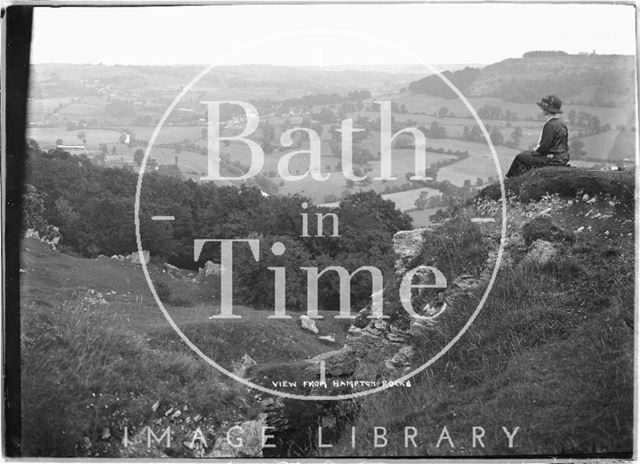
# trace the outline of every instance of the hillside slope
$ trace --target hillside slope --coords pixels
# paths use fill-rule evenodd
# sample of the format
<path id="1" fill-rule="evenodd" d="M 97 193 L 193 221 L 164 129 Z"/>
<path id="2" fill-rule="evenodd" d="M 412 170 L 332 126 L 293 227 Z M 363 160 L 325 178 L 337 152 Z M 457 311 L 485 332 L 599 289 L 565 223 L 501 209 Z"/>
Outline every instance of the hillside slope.
<path id="1" fill-rule="evenodd" d="M 634 99 L 635 79 L 635 64 L 633 56 L 611 55 L 568 55 L 564 56 L 531 56 L 507 59 L 480 69 L 469 68 L 451 73 L 447 77 L 468 97 L 496 97 L 515 102 L 528 102 L 550 93 L 561 94 L 567 103 L 601 106 L 610 106 L 623 105 Z M 408 85 L 411 91 L 439 97 L 454 98 L 455 94 L 436 76 L 429 76 Z"/>
<path id="2" fill-rule="evenodd" d="M 330 430 L 337 437 L 330 448 L 318 449 L 323 456 L 465 456 L 469 455 L 606 456 L 629 457 L 632 449 L 634 309 L 634 254 L 633 173 L 591 173 L 580 169 L 540 169 L 506 183 L 508 195 L 507 234 L 499 273 L 481 313 L 460 340 L 426 371 L 411 379 L 411 386 L 400 387 L 364 398 Z M 496 184 L 484 190 L 473 202 L 452 212 L 452 216 L 439 226 L 395 235 L 400 276 L 417 265 L 432 265 L 443 271 L 450 285 L 443 293 L 425 289 L 411 300 L 425 320 L 410 318 L 399 306 L 393 285 L 384 290 L 392 295 L 384 306 L 390 320 L 366 320 L 366 309 L 350 329 L 345 349 L 316 358 L 324 360 L 335 378 L 396 378 L 422 364 L 438 352 L 459 332 L 478 305 L 495 263 L 501 220 L 499 190 Z M 473 446 L 472 427 L 482 427 L 487 436 L 482 446 Z M 383 427 L 387 443 L 374 447 L 374 427 Z M 509 447 L 502 426 L 511 431 L 519 427 L 513 447 Z M 419 431 L 414 445 L 406 442 L 407 426 Z M 452 441 L 437 442 L 445 426 Z M 474 223 L 471 219 L 479 217 L 496 221 Z M 354 447 L 351 426 L 357 432 Z"/>
<path id="3" fill-rule="evenodd" d="M 482 311 L 461 339 L 428 369 L 412 378 L 410 384 L 356 400 L 312 403 L 260 395 L 218 374 L 186 347 L 173 332 L 155 306 L 138 265 L 110 258 L 85 259 L 56 252 L 33 238 L 23 241 L 22 281 L 22 378 L 24 451 L 28 456 L 178 457 L 309 456 L 425 456 L 511 455 L 564 456 L 570 455 L 629 456 L 632 446 L 634 307 L 634 172 L 592 172 L 569 168 L 545 168 L 505 182 L 508 199 L 505 250 L 496 280 Z M 432 228 L 398 232 L 394 238 L 396 277 L 385 289 L 384 312 L 390 319 L 367 319 L 372 310 L 365 307 L 351 324 L 328 313 L 317 324 L 321 334 L 336 333 L 336 343 L 326 343 L 300 328 L 298 319 L 268 321 L 269 312 L 234 307 L 243 320 L 211 323 L 211 299 L 217 291 L 213 281 L 199 281 L 188 271 L 163 272 L 163 267 L 150 263 L 152 280 L 166 284 L 168 310 L 191 339 L 216 360 L 269 387 L 271 380 L 320 380 L 319 363 L 325 362 L 327 382 L 394 380 L 430 359 L 452 340 L 476 309 L 495 264 L 501 226 L 500 189 L 494 184 L 484 189 L 476 199 L 453 209 Z M 397 285 L 407 271 L 419 265 L 434 266 L 443 272 L 449 285 L 442 293 L 428 289 L 413 294 L 412 305 L 425 319 L 411 318 L 402 307 Z M 266 425 L 275 427 L 277 449 L 262 449 L 257 433 L 240 450 L 227 447 L 222 433 L 235 424 L 254 431 Z M 176 436 L 171 445 L 145 446 L 145 425 L 158 433 L 170 424 Z M 307 394 L 350 393 L 363 388 L 340 384 L 327 390 L 301 384 L 288 392 Z M 195 428 L 200 426 L 209 444 L 203 451 L 189 446 Z M 472 447 L 472 427 L 481 427 L 487 432 L 483 446 Z M 378 448 L 373 445 L 374 427 L 384 427 L 388 443 Z M 513 447 L 509 447 L 501 427 L 519 428 Z M 414 445 L 404 445 L 407 426 L 418 430 Z M 329 447 L 318 448 L 317 430 L 320 424 Z M 437 446 L 444 426 L 452 438 Z M 249 355 L 258 365 L 243 367 L 243 355 Z M 126 426 L 133 445 L 123 447 Z"/>
<path id="4" fill-rule="evenodd" d="M 22 427 L 24 456 L 69 457 L 222 457 L 263 456 L 259 433 L 265 422 L 264 407 L 252 391 L 219 373 L 191 351 L 170 327 L 153 300 L 140 266 L 125 260 L 101 256 L 95 259 L 76 257 L 52 249 L 35 238 L 25 238 L 22 243 L 21 282 Z M 158 290 L 167 289 L 160 296 L 175 321 L 193 342 L 216 361 L 231 371 L 242 372 L 253 363 L 301 361 L 331 349 L 332 344 L 301 328 L 297 318 L 274 321 L 268 319 L 270 312 L 234 306 L 234 313 L 242 316 L 241 320 L 214 322 L 208 318 L 219 310 L 211 299 L 219 296 L 216 277 L 197 279 L 195 273 L 182 270 L 168 272 L 160 265 L 149 263 L 150 274 Z M 335 333 L 336 344 L 344 342 L 347 326 L 344 322 L 328 317 L 316 323 L 321 335 Z M 227 447 L 224 434 L 228 428 L 237 425 L 253 434 L 244 437 L 245 446 L 238 448 Z M 146 426 L 159 436 L 166 427 L 172 427 L 171 446 L 160 443 L 147 448 Z M 198 426 L 209 444 L 204 450 L 188 446 Z M 125 436 L 130 444 L 124 446 Z"/>

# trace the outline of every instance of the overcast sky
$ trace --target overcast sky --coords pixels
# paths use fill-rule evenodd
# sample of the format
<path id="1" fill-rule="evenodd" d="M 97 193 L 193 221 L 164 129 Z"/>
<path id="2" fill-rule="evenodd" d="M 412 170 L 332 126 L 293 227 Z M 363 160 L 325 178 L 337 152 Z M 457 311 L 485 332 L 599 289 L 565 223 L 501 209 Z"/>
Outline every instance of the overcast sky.
<path id="1" fill-rule="evenodd" d="M 517 57 L 530 50 L 562 50 L 572 53 L 594 50 L 598 53 L 635 54 L 635 10 L 629 5 L 436 4 L 396 5 L 325 5 L 165 7 L 141 8 L 35 8 L 32 63 L 178 64 L 229 64 L 262 63 L 286 65 L 410 64 L 425 61 L 431 64 L 454 63 L 492 63 L 506 58 Z"/>

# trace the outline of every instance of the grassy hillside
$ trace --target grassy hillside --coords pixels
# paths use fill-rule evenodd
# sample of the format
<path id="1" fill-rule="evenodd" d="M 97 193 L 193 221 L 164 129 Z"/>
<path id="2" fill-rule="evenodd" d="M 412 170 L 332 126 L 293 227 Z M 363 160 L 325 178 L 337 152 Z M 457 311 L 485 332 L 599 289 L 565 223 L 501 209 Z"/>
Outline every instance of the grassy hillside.
<path id="1" fill-rule="evenodd" d="M 469 69 L 454 72 L 447 76 L 465 95 L 477 97 L 498 97 L 508 101 L 521 102 L 536 100 L 542 95 L 553 93 L 563 96 L 568 103 L 607 106 L 622 105 L 634 96 L 635 82 L 634 60 L 633 56 L 609 55 L 567 55 L 565 56 L 553 56 L 512 58 L 485 67 L 480 70 Z M 409 89 L 414 92 L 435 96 L 454 98 L 455 94 L 441 82 L 437 76 L 430 76 L 410 84 Z"/>
<path id="2" fill-rule="evenodd" d="M 506 250 L 497 280 L 480 315 L 457 344 L 425 372 L 414 378 L 412 387 L 399 387 L 358 402 L 355 418 L 341 426 L 342 436 L 328 448 L 318 449 L 323 456 L 450 456 L 531 455 L 555 457 L 572 455 L 629 456 L 632 450 L 634 321 L 634 258 L 633 173 L 596 174 L 578 170 L 542 169 L 506 183 L 509 199 Z M 439 263 L 467 281 L 477 275 L 472 259 L 455 259 L 474 248 L 495 247 L 499 238 L 500 212 L 498 188 L 488 187 L 476 200 L 454 212 L 452 221 L 481 216 L 495 218 L 497 222 L 472 225 L 469 234 L 462 227 L 435 227 L 413 265 Z M 411 342 L 417 353 L 414 366 L 426 361 L 457 333 L 479 302 L 479 291 L 471 291 L 456 299 L 454 305 Z M 542 239 L 555 251 L 548 260 L 533 258 L 532 251 Z M 374 427 L 385 427 L 387 446 L 374 447 Z M 481 427 L 487 432 L 482 446 L 473 447 L 472 427 Z M 512 449 L 501 427 L 519 428 Z M 413 427 L 419 432 L 414 443 L 405 441 L 406 427 Z M 445 426 L 453 444 L 446 440 L 436 446 Z M 352 446 L 351 426 L 356 428 L 356 444 Z M 442 245 L 443 250 L 433 247 L 434 240 Z M 385 375 L 383 366 L 377 370 Z"/>
<path id="3" fill-rule="evenodd" d="M 263 408 L 250 390 L 220 374 L 195 355 L 173 332 L 155 304 L 139 265 L 108 258 L 86 259 L 59 253 L 35 239 L 24 239 L 23 246 L 21 280 L 23 452 L 25 456 L 107 456 L 112 457 L 177 456 L 194 457 L 178 438 L 171 447 L 123 447 L 124 427 L 128 427 L 130 439 L 149 425 L 157 432 L 170 424 L 179 438 L 190 439 L 196 426 L 200 427 L 209 441 L 214 441 L 222 428 L 257 419 Z M 245 353 L 261 363 L 301 361 L 331 349 L 332 345 L 301 329 L 296 318 L 276 321 L 267 319 L 269 313 L 236 306 L 234 313 L 242 315 L 242 320 L 215 323 L 207 318 L 219 310 L 212 300 L 216 293 L 215 278 L 199 284 L 193 281 L 194 274 L 184 271 L 170 275 L 152 263 L 149 271 L 154 282 L 163 282 L 172 296 L 162 298 L 172 316 L 194 343 L 221 365 L 232 371 Z M 347 324 L 328 316 L 317 324 L 321 334 L 336 333 L 336 345 L 344 341 Z"/>

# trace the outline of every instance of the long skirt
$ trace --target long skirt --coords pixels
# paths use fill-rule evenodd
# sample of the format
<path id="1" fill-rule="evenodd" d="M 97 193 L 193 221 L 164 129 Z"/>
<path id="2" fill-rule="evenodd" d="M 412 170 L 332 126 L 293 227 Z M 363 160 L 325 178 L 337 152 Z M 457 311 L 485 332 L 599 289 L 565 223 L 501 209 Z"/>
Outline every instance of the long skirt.
<path id="1" fill-rule="evenodd" d="M 525 151 L 518 154 L 513 161 L 506 175 L 507 178 L 512 178 L 523 174 L 533 168 L 552 165 L 561 166 L 567 164 L 560 160 L 552 158 L 549 158 L 545 155 L 534 154 L 532 151 Z"/>

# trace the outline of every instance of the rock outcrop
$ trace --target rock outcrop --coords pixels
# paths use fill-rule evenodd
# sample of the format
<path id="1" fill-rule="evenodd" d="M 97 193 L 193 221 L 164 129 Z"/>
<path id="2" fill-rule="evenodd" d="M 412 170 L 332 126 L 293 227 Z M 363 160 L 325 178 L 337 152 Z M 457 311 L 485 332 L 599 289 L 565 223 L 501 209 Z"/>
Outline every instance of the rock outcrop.
<path id="1" fill-rule="evenodd" d="M 299 320 L 302 328 L 318 336 L 319 332 L 319 331 L 315 323 L 315 321 L 308 316 L 306 315 L 302 315 Z"/>
<path id="2" fill-rule="evenodd" d="M 200 268 L 198 272 L 198 277 L 201 278 L 212 276 L 219 277 L 221 273 L 222 269 L 220 264 L 210 261 L 206 261 L 203 268 Z"/>
<path id="3" fill-rule="evenodd" d="M 233 369 L 233 373 L 241 378 L 245 378 L 249 369 L 257 365 L 256 361 L 247 354 L 245 354 L 238 362 L 234 364 Z"/>
<path id="4" fill-rule="evenodd" d="M 150 254 L 148 250 L 142 250 L 142 252 L 136 251 L 132 253 L 129 257 L 130 262 L 134 264 L 141 264 L 142 260 L 143 260 L 145 264 L 149 264 L 150 258 Z M 142 254 L 142 259 L 141 256 L 141 252 Z"/>

